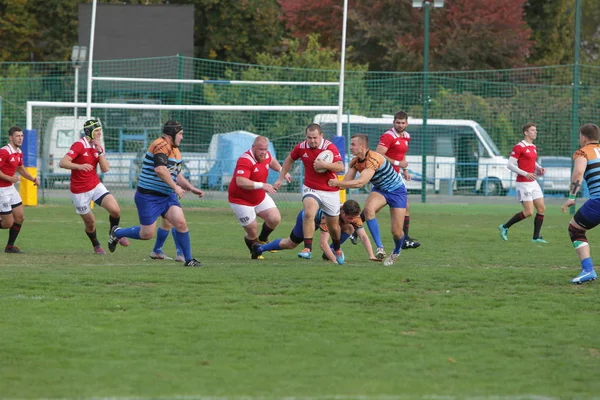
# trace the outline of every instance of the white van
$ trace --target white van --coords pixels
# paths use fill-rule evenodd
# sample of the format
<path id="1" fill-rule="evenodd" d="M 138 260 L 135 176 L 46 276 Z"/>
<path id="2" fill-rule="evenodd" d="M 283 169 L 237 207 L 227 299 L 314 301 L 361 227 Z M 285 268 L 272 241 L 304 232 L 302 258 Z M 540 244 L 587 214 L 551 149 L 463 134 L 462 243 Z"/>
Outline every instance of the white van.
<path id="1" fill-rule="evenodd" d="M 89 119 L 84 116 L 79 116 L 76 121 L 74 116 L 57 116 L 49 119 L 46 124 L 43 131 L 38 133 L 40 140 L 40 156 L 38 161 L 40 174 L 42 176 L 43 186 L 48 187 L 53 186 L 56 182 L 70 181 L 70 171 L 59 167 L 59 163 L 74 142 L 82 137 L 83 133 L 83 124 Z M 104 136 L 100 141 L 104 148 Z"/>
<path id="2" fill-rule="evenodd" d="M 502 155 L 488 134 L 477 122 L 471 120 L 427 119 L 427 140 L 423 141 L 423 120 L 409 117 L 407 131 L 412 135 L 406 159 L 409 163 L 412 180 L 407 182 L 407 189 L 411 191 L 420 191 L 422 187 L 422 154 L 426 154 L 426 188 L 444 194 L 452 194 L 453 190 L 474 191 L 487 195 L 502 195 L 507 193 L 514 179 L 510 171 L 506 168 L 508 159 Z M 342 119 L 344 135 L 348 137 L 357 133 L 368 134 L 371 149 L 375 149 L 379 141 L 379 137 L 393 126 L 393 115 L 385 115 L 380 118 L 374 118 L 352 115 L 344 115 Z M 324 133 L 328 137 L 336 134 L 337 114 L 317 114 L 312 122 L 320 124 Z"/>

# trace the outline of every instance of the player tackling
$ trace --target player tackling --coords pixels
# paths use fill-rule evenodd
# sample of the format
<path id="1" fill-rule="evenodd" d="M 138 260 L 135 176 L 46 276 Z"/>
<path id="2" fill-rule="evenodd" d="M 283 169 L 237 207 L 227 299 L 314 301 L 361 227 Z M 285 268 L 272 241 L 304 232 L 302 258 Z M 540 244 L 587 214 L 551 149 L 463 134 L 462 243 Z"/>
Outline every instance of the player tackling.
<path id="1" fill-rule="evenodd" d="M 270 194 L 275 194 L 276 190 L 267 181 L 269 170 L 281 171 L 281 166 L 268 150 L 268 139 L 263 136 L 257 136 L 250 150 L 242 154 L 237 161 L 232 179 L 228 188 L 228 197 L 229 203 L 236 217 L 246 233 L 244 239 L 246 245 L 251 253 L 253 244 L 257 242 L 267 243 L 269 234 L 279 225 L 281 219 L 280 213 Z M 258 228 L 257 215 L 264 221 L 260 234 L 258 234 Z M 288 182 L 292 179 L 288 173 L 284 177 Z"/>
<path id="2" fill-rule="evenodd" d="M 302 191 L 302 197 L 304 214 L 303 223 L 303 239 L 305 248 L 297 256 L 306 259 L 311 259 L 313 237 L 315 230 L 314 220 L 318 210 L 321 209 L 324 213 L 327 227 L 332 239 L 336 259 L 339 265 L 344 264 L 344 255 L 340 247 L 341 231 L 339 223 L 340 206 L 339 189 L 328 185 L 328 180 L 336 178 L 336 173 L 344 171 L 344 167 L 341 156 L 336 146 L 324 138 L 319 124 L 311 124 L 305 129 L 306 140 L 296 145 L 290 154 L 284 161 L 279 178 L 273 185 L 274 189 L 278 190 L 295 160 L 301 159 L 304 166 L 305 176 Z M 327 149 L 333 153 L 333 160 L 330 162 L 318 159 L 319 154 Z M 324 169 L 325 173 L 316 172 Z"/>
<path id="3" fill-rule="evenodd" d="M 329 179 L 329 186 L 343 188 L 359 188 L 370 182 L 374 185 L 365 203 L 364 210 L 367 225 L 376 243 L 381 243 L 379 225 L 375 215 L 387 204 L 390 208 L 392 233 L 395 246 L 392 254 L 384 260 L 384 265 L 388 266 L 394 264 L 401 252 L 404 239 L 403 224 L 407 201 L 407 192 L 402 178 L 382 155 L 374 151 L 369 150 L 368 136 L 363 134 L 357 134 L 352 136 L 350 144 L 350 151 L 355 156 L 350 163 L 348 171 L 342 181 L 335 179 Z M 357 171 L 361 175 L 356 178 Z"/>

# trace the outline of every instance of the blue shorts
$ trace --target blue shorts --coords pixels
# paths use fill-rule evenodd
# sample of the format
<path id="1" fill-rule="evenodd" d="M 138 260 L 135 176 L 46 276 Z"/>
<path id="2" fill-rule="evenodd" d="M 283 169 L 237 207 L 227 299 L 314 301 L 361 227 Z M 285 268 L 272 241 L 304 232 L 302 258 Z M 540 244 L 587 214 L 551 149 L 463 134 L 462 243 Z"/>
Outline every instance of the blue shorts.
<path id="1" fill-rule="evenodd" d="M 381 190 L 373 187 L 372 191 L 381 194 L 385 199 L 390 208 L 407 208 L 407 191 L 405 186 L 402 186 L 390 192 Z"/>
<path id="2" fill-rule="evenodd" d="M 143 194 L 136 191 L 134 198 L 138 213 L 139 219 L 141 225 L 152 225 L 160 215 L 164 217 L 171 206 L 181 207 L 175 192 L 168 196 L 160 196 L 149 194 Z"/>
<path id="3" fill-rule="evenodd" d="M 600 199 L 589 199 L 581 206 L 574 216 L 574 219 L 577 224 L 587 229 L 591 229 L 595 227 L 600 224 Z"/>

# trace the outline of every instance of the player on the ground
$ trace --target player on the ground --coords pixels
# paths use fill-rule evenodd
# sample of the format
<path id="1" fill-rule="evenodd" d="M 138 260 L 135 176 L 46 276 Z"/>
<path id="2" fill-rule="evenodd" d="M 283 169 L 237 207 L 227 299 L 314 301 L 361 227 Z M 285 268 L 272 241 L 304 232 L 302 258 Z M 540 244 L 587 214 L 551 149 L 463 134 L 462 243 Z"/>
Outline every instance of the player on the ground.
<path id="1" fill-rule="evenodd" d="M 406 160 L 406 156 L 411 138 L 406 129 L 408 125 L 408 114 L 404 111 L 399 111 L 394 116 L 393 127 L 381 135 L 376 151 L 384 156 L 392 165 L 396 172 L 401 173 L 406 181 L 412 180 L 408 169 L 408 163 Z M 418 248 L 421 243 L 409 237 L 410 217 L 409 205 L 407 199 L 407 204 L 406 213 L 404 217 L 403 228 L 405 240 L 402 249 L 413 248 Z M 381 249 L 384 255 L 386 253 Z"/>
<path id="2" fill-rule="evenodd" d="M 369 150 L 368 136 L 363 134 L 357 134 L 352 136 L 350 144 L 350 151 L 355 156 L 350 163 L 348 171 L 342 181 L 331 179 L 329 185 L 341 188 L 359 188 L 370 182 L 374 185 L 367 199 L 364 208 L 364 215 L 371 234 L 378 248 L 383 248 L 381 240 L 379 226 L 376 215 L 385 205 L 389 205 L 391 218 L 391 226 L 395 247 L 391 255 L 384 260 L 384 265 L 388 266 L 393 264 L 398 258 L 401 252 L 404 235 L 402 228 L 407 201 L 407 192 L 402 177 L 393 169 L 391 164 L 379 153 Z M 381 253 L 377 253 L 376 256 L 382 257 Z M 357 171 L 360 175 L 356 178 Z"/>
<path id="3" fill-rule="evenodd" d="M 96 254 L 101 255 L 106 255 L 97 238 L 95 218 L 90 205 L 91 201 L 107 210 L 109 214 L 110 229 L 117 226 L 120 221 L 120 210 L 117 200 L 100 181 L 97 171 L 98 165 L 103 173 L 107 173 L 110 167 L 100 140 L 103 133 L 101 123 L 97 120 L 93 119 L 84 122 L 84 136 L 70 146 L 69 150 L 59 163 L 59 167 L 71 170 L 70 186 L 71 198 L 77 214 L 81 216 L 84 223 L 86 234 L 90 240 Z M 129 246 L 129 240 L 125 239 L 119 242 L 123 246 Z"/>
<path id="4" fill-rule="evenodd" d="M 341 207 L 339 217 L 339 221 L 342 232 L 341 239 L 342 244 L 356 231 L 358 236 L 360 237 L 371 260 L 378 261 L 375 257 L 369 239 L 364 231 L 362 221 L 360 217 L 360 205 L 354 200 L 347 200 Z M 296 223 L 291 232 L 289 238 L 277 239 L 271 242 L 264 244 L 255 243 L 252 248 L 252 258 L 257 259 L 264 252 L 276 250 L 291 249 L 295 248 L 303 241 L 306 236 L 303 232 L 304 210 L 301 210 L 296 217 Z M 323 258 L 332 262 L 337 262 L 336 258 L 333 251 L 333 247 L 329 245 L 329 235 L 327 227 L 325 223 L 325 216 L 322 210 L 318 210 L 315 218 L 313 222 L 315 230 L 320 229 L 320 246 L 323 251 Z"/>
<path id="5" fill-rule="evenodd" d="M 532 242 L 541 243 L 548 243 L 540 234 L 544 219 L 545 206 L 542 189 L 536 180 L 538 176 L 543 176 L 547 170 L 537 163 L 537 149 L 533 142 L 537 136 L 537 127 L 532 123 L 527 123 L 522 126 L 522 130 L 524 137 L 522 141 L 515 145 L 510 155 L 507 168 L 517 174 L 516 182 L 517 196 L 523 207 L 523 211 L 516 214 L 505 223 L 498 227 L 502 239 L 508 241 L 508 229 L 513 225 L 533 215 L 534 206 L 537 212 L 534 221 L 534 229 Z"/>
<path id="6" fill-rule="evenodd" d="M 5 253 L 23 253 L 20 249 L 14 245 L 19 234 L 24 220 L 24 209 L 21 198 L 14 185 L 20 179 L 15 173 L 17 172 L 26 179 L 33 181 L 35 186 L 39 185 L 39 179 L 31 175 L 26 169 L 23 164 L 21 147 L 23 142 L 24 135 L 23 130 L 19 127 L 15 126 L 10 128 L 8 132 L 9 140 L 8 144 L 0 149 L 0 229 L 9 229 L 8 241 L 4 249 Z"/>
<path id="7" fill-rule="evenodd" d="M 161 137 L 152 142 L 145 154 L 136 192 L 134 198 L 139 217 L 140 225 L 126 228 L 113 227 L 109 236 L 109 251 L 114 252 L 117 242 L 124 237 L 140 240 L 148 240 L 152 238 L 156 230 L 156 221 L 160 215 L 166 219 L 176 228 L 175 237 L 176 242 L 181 247 L 185 260 L 184 266 L 198 267 L 203 266 L 201 262 L 192 257 L 190 235 L 185 217 L 179 201 L 188 190 L 202 198 L 203 191 L 195 187 L 180 173 L 182 160 L 179 146 L 183 138 L 183 129 L 180 123 L 170 119 L 164 125 Z"/>
<path id="8" fill-rule="evenodd" d="M 593 124 L 587 124 L 580 127 L 579 137 L 580 149 L 573 154 L 574 163 L 571 187 L 568 198 L 561 208 L 565 214 L 568 208 L 574 206 L 577 193 L 580 189 L 584 178 L 589 190 L 589 198 L 579 209 L 570 221 L 568 229 L 569 235 L 580 261 L 582 269 L 579 275 L 570 281 L 579 284 L 584 282 L 596 280 L 597 276 L 590 254 L 590 247 L 586 234 L 587 230 L 595 228 L 600 222 L 600 181 L 598 173 L 600 169 L 600 128 Z"/>
<path id="9" fill-rule="evenodd" d="M 304 238 L 304 248 L 297 256 L 301 258 L 310 259 L 312 250 L 312 242 L 315 229 L 314 220 L 318 210 L 321 209 L 325 215 L 326 223 L 332 239 L 337 262 L 342 265 L 344 261 L 344 254 L 340 248 L 341 242 L 341 232 L 338 218 L 340 211 L 339 189 L 328 185 L 328 180 L 336 177 L 336 173 L 344 171 L 344 167 L 341 156 L 336 146 L 324 138 L 319 124 L 311 124 L 305 129 L 306 140 L 296 145 L 288 157 L 284 161 L 279 178 L 273 185 L 274 189 L 278 190 L 294 162 L 299 159 L 303 161 L 305 175 L 302 193 L 304 216 L 303 230 Z M 323 150 L 330 150 L 334 156 L 332 163 L 316 158 Z M 315 170 L 325 169 L 327 171 L 320 173 Z"/>
<path id="10" fill-rule="evenodd" d="M 245 231 L 244 241 L 250 252 L 254 243 L 259 242 L 266 243 L 270 234 L 279 224 L 281 220 L 281 215 L 275 203 L 269 194 L 275 194 L 276 190 L 267 181 L 269 169 L 279 172 L 282 168 L 278 161 L 268 151 L 268 139 L 263 136 L 257 136 L 250 150 L 246 151 L 237 161 L 232 179 L 228 188 L 228 197 L 229 203 L 238 221 Z M 259 236 L 258 229 L 257 215 L 264 221 Z M 283 177 L 290 183 L 291 176 L 287 174 Z"/>
<path id="11" fill-rule="evenodd" d="M 172 260 L 172 258 L 163 253 L 163 247 L 167 239 L 170 231 L 173 237 L 176 249 L 176 255 L 174 261 L 181 262 L 185 261 L 181 248 L 178 244 L 176 238 L 177 237 L 176 230 L 172 225 L 167 219 L 163 217 L 161 223 L 157 230 L 157 234 L 154 246 L 150 254 L 150 258 L 158 260 Z"/>

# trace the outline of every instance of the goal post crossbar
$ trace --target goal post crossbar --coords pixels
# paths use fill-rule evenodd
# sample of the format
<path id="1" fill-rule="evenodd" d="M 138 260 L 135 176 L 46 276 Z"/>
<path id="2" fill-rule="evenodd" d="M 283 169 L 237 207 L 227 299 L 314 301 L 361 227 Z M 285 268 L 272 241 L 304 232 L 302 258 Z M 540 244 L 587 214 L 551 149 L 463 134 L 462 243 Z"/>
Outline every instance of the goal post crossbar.
<path id="1" fill-rule="evenodd" d="M 235 80 L 208 80 L 186 79 L 151 78 L 104 77 L 92 77 L 92 80 L 97 81 L 131 82 L 150 83 L 197 84 L 233 85 L 270 85 L 303 86 L 340 86 L 340 82 L 325 82 L 303 81 L 257 81 Z"/>
<path id="2" fill-rule="evenodd" d="M 117 109 L 154 110 L 198 111 L 282 111 L 295 112 L 314 111 L 325 112 L 338 111 L 339 106 L 291 106 L 257 105 L 178 105 L 156 104 L 138 104 L 116 103 L 91 103 L 89 106 L 96 109 Z M 72 108 L 79 107 L 84 108 L 89 105 L 87 103 L 73 102 L 30 101 L 27 101 L 26 110 L 26 129 L 31 130 L 33 126 L 33 107 L 67 107 Z"/>

